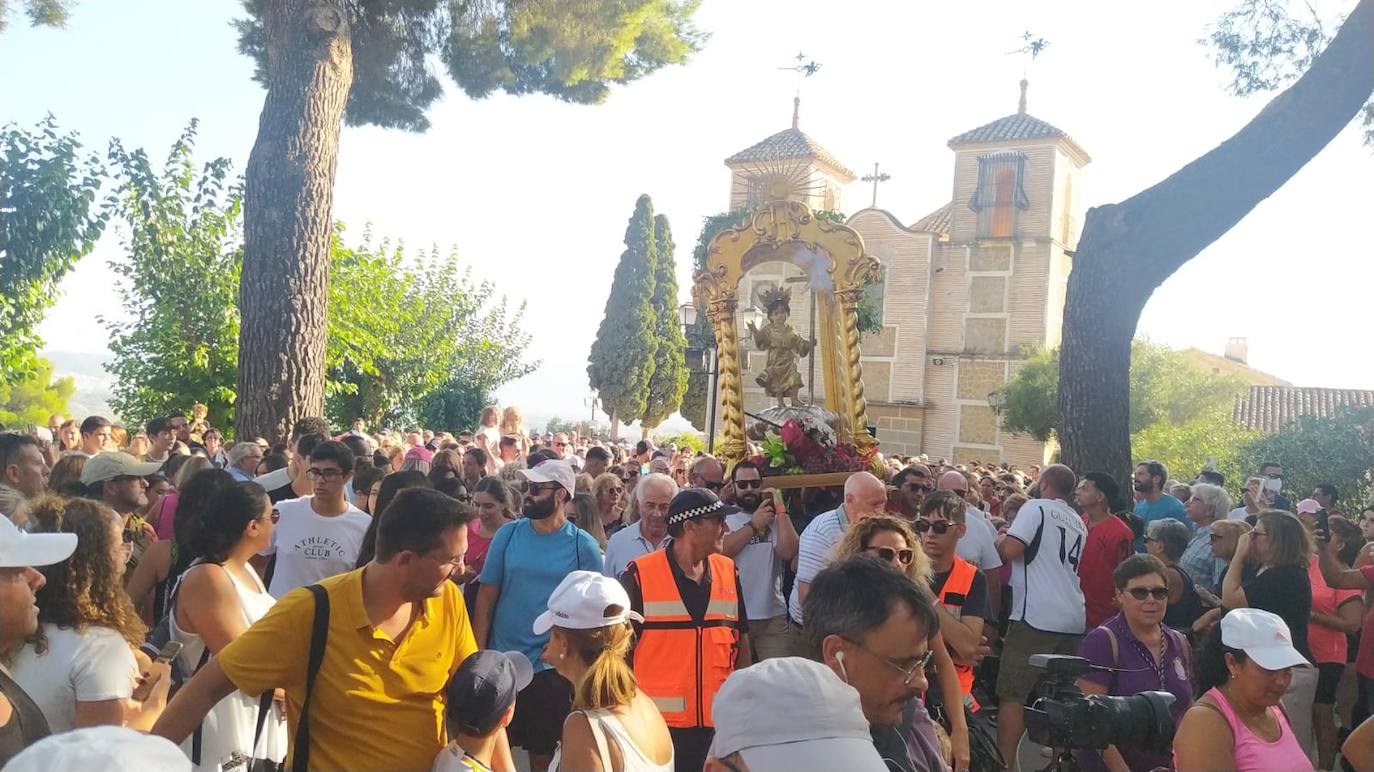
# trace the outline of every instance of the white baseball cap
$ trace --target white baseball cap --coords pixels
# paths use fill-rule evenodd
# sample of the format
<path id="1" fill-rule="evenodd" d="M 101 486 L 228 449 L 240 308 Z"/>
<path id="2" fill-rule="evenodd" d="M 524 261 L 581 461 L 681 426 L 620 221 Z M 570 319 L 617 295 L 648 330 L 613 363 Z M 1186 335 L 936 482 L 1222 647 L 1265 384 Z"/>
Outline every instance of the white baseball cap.
<path id="1" fill-rule="evenodd" d="M 123 727 L 95 726 L 52 735 L 39 741 L 12 758 L 4 767 L 5 772 L 49 772 L 53 770 L 99 769 L 105 772 L 190 772 L 193 768 L 187 755 L 176 745 L 164 738 Z"/>
<path id="2" fill-rule="evenodd" d="M 848 772 L 886 772 L 887 768 L 873 743 L 857 690 L 841 681 L 830 668 L 811 660 L 797 657 L 772 658 L 732 673 L 718 691 L 711 706 L 715 733 L 710 755 L 719 759 L 738 752 L 752 772 L 794 772 L 807 769 L 842 769 Z"/>
<path id="3" fill-rule="evenodd" d="M 1267 670 L 1279 670 L 1297 666 L 1309 666 L 1309 661 L 1293 647 L 1290 630 L 1281 617 L 1268 611 L 1251 608 L 1239 608 L 1228 612 L 1221 622 L 1222 642 L 1226 647 L 1242 650 L 1261 667 Z"/>
<path id="4" fill-rule="evenodd" d="M 554 626 L 577 630 L 595 629 L 630 621 L 643 622 L 643 616 L 631 610 L 631 603 L 627 592 L 619 582 L 594 571 L 579 570 L 569 573 L 555 589 L 548 600 L 547 609 L 536 618 L 533 624 L 533 634 L 544 635 Z M 619 611 L 611 613 L 607 611 L 612 606 L 619 607 Z"/>
<path id="5" fill-rule="evenodd" d="M 73 533 L 27 533 L 22 531 L 7 517 L 0 515 L 0 568 L 39 567 L 55 564 L 63 561 L 70 557 L 77 545 L 77 535 Z"/>
<path id="6" fill-rule="evenodd" d="M 575 483 L 576 473 L 567 461 L 551 459 L 541 462 L 533 468 L 520 471 L 528 481 L 534 483 L 543 483 L 552 482 L 557 483 L 566 489 L 570 498 L 575 492 Z"/>

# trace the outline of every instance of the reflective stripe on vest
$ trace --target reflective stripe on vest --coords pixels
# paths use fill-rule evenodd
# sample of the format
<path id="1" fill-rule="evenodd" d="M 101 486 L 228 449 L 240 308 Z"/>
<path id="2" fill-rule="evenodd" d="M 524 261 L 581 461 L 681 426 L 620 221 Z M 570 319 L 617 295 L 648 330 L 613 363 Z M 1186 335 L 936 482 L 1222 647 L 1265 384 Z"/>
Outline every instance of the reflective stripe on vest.
<path id="1" fill-rule="evenodd" d="M 956 556 L 949 575 L 938 597 L 938 601 L 948 609 L 956 619 L 961 618 L 962 605 L 966 601 L 978 569 L 970 562 Z M 973 667 L 955 662 L 954 666 L 963 697 L 963 703 L 976 712 L 979 706 L 971 694 L 974 678 Z M 958 595 L 964 599 L 955 606 L 947 596 Z"/>
<path id="2" fill-rule="evenodd" d="M 699 622 L 690 618 L 679 594 L 666 550 L 659 550 L 634 560 L 640 583 L 645 621 L 633 654 L 634 669 L 640 690 L 654 701 L 668 726 L 680 728 L 712 726 L 711 706 L 715 693 L 734 669 L 740 634 L 734 624 L 739 618 L 739 601 L 736 591 L 736 575 L 733 561 L 722 555 L 711 555 L 708 560 L 711 582 L 710 594 L 704 617 Z"/>

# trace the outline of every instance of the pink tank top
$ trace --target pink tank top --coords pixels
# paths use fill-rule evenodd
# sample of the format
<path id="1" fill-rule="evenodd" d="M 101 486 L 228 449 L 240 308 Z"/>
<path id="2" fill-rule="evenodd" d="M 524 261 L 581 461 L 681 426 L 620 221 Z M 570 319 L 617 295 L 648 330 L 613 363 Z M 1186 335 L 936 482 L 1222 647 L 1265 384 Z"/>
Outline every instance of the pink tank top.
<path id="1" fill-rule="evenodd" d="M 1206 692 L 1215 702 L 1229 725 L 1233 736 L 1233 759 L 1237 772 L 1268 772 L 1274 770 L 1282 770 L 1294 772 L 1306 772 L 1314 769 L 1311 761 L 1301 747 L 1283 711 L 1276 707 L 1268 708 L 1275 716 L 1280 729 L 1280 736 L 1275 742 L 1268 742 L 1256 735 L 1237 717 L 1224 694 L 1215 687 Z"/>

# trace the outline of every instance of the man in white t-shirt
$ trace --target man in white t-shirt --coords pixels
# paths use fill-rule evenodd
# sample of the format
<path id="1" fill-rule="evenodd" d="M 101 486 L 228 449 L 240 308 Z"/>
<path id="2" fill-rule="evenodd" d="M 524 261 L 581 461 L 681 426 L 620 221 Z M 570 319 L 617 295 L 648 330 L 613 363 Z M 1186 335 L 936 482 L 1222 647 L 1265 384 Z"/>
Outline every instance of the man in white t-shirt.
<path id="1" fill-rule="evenodd" d="M 734 560 L 738 569 L 749 621 L 750 638 L 755 661 L 793 655 L 793 635 L 786 616 L 786 605 L 782 595 L 782 584 L 785 568 L 796 555 L 799 537 L 785 508 L 773 490 L 763 488 L 759 468 L 749 461 L 739 461 L 732 471 L 736 505 L 725 518 L 729 531 L 723 539 L 722 553 Z M 715 459 L 705 458 L 693 467 L 694 475 L 706 482 L 723 480 L 723 466 Z"/>
<path id="2" fill-rule="evenodd" d="M 1028 660 L 1032 654 L 1076 655 L 1085 626 L 1085 603 L 1077 568 L 1088 533 L 1082 517 L 1065 502 L 1077 486 L 1076 474 L 1067 466 L 1056 464 L 1047 466 L 1037 478 L 1041 497 L 1023 504 L 1007 533 L 996 543 L 1002 558 L 1012 563 L 1012 595 L 1011 622 L 1004 643 L 998 674 L 997 695 L 999 700 L 998 743 L 1004 758 L 1013 759 L 1024 727 L 1023 705 L 1042 673 L 1029 667 Z"/>
<path id="3" fill-rule="evenodd" d="M 311 453 L 306 475 L 312 485 L 313 495 L 278 502 L 274 507 L 280 516 L 272 535 L 272 545 L 261 554 L 276 556 L 268 592 L 279 599 L 288 591 L 354 569 L 371 517 L 348 502 L 346 494 L 354 463 L 354 454 L 341 442 L 331 440 L 319 444 Z"/>
<path id="4" fill-rule="evenodd" d="M 843 504 L 836 509 L 819 515 L 810 522 L 799 538 L 796 579 L 788 604 L 788 614 L 794 624 L 800 627 L 804 623 L 802 605 L 817 574 L 829 564 L 834 547 L 840 542 L 850 522 L 870 516 L 884 514 L 887 501 L 887 486 L 870 472 L 857 472 L 845 481 Z"/>

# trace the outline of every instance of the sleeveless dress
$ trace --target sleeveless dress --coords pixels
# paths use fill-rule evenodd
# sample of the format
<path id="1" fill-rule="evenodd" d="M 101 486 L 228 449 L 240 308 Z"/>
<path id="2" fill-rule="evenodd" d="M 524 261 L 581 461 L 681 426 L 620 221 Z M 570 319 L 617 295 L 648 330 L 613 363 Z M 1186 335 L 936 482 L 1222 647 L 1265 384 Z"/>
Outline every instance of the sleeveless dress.
<path id="1" fill-rule="evenodd" d="M 1282 769 L 1286 772 L 1303 772 L 1313 770 L 1312 762 L 1305 753 L 1292 729 L 1284 712 L 1276 706 L 1268 709 L 1275 716 L 1280 730 L 1280 737 L 1272 742 L 1266 741 L 1253 733 L 1235 713 L 1223 693 L 1213 686 L 1204 696 L 1210 695 L 1229 725 L 1233 736 L 1233 759 L 1237 772 L 1269 772 Z"/>
<path id="2" fill-rule="evenodd" d="M 199 771 L 214 772 L 236 751 L 246 756 L 269 759 L 278 762 L 284 760 L 287 748 L 287 732 L 284 719 L 275 704 L 266 720 L 257 747 L 253 747 L 259 708 L 259 695 L 250 696 L 236 690 L 215 705 L 203 720 Z M 197 561 L 191 566 L 204 565 L 204 570 L 225 570 L 237 592 L 245 622 L 250 625 L 264 616 L 275 602 L 256 575 L 250 571 L 253 586 L 246 586 L 231 572 L 218 565 Z M 205 644 L 201 636 L 178 628 L 174 607 L 169 610 L 169 625 L 172 639 L 183 643 L 184 647 L 178 656 L 187 673 L 194 671 L 205 650 Z M 192 753 L 193 735 L 180 746 L 190 759 Z"/>
<path id="3" fill-rule="evenodd" d="M 610 709 L 598 709 L 594 710 L 580 711 L 587 718 L 592 728 L 604 771 L 609 772 L 612 768 L 608 742 L 614 742 L 620 749 L 623 760 L 623 772 L 674 772 L 674 762 L 672 758 L 662 766 L 651 761 L 635 743 L 619 720 Z M 561 743 L 549 768 L 549 772 L 563 772 L 561 765 Z"/>

